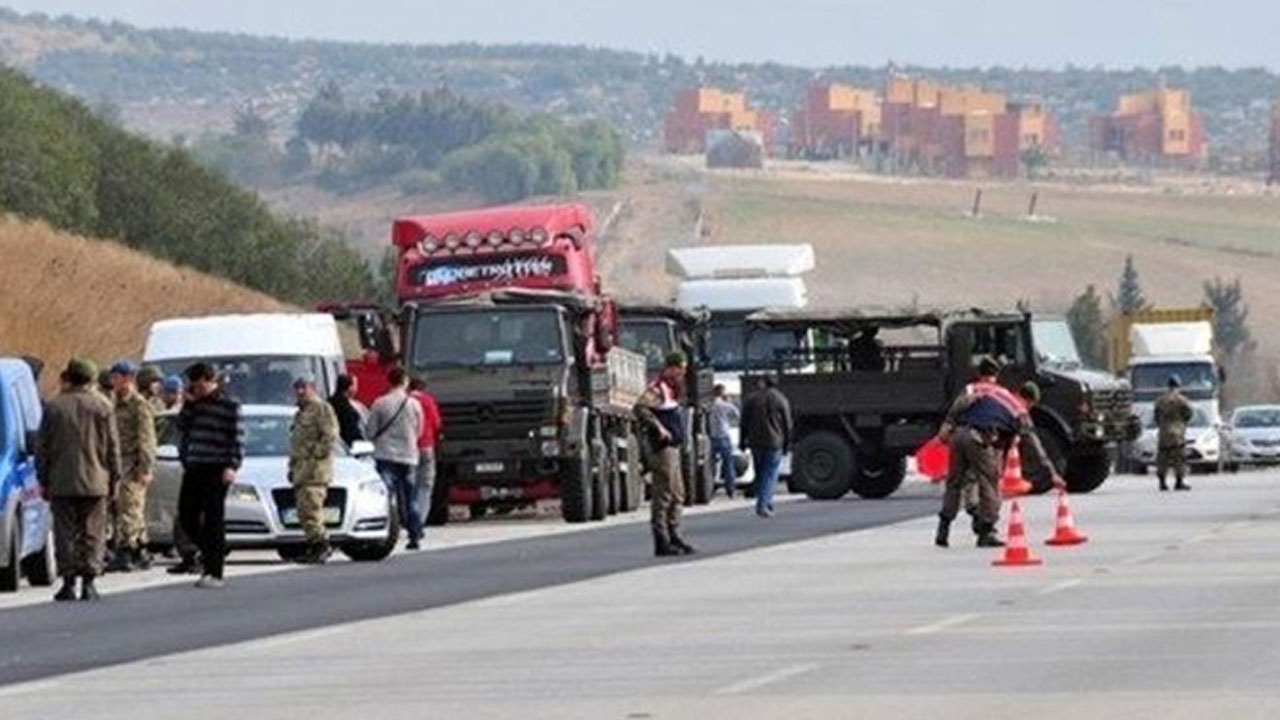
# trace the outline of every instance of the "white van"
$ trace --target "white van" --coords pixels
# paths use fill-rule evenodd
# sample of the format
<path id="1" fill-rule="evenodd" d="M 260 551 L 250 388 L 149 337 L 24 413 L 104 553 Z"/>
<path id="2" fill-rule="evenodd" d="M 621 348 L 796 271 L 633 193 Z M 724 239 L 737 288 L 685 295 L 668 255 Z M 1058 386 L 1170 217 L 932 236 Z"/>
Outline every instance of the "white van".
<path id="1" fill-rule="evenodd" d="M 153 324 L 149 332 L 143 359 L 144 365 L 156 366 L 166 375 L 180 375 L 190 364 L 201 361 L 211 363 L 224 379 L 229 393 L 243 403 L 263 405 L 290 405 L 294 403 L 293 380 L 301 374 L 312 374 L 325 397 L 334 393 L 338 376 L 344 372 L 345 362 L 337 322 L 329 314 L 247 314 L 162 320 Z"/>

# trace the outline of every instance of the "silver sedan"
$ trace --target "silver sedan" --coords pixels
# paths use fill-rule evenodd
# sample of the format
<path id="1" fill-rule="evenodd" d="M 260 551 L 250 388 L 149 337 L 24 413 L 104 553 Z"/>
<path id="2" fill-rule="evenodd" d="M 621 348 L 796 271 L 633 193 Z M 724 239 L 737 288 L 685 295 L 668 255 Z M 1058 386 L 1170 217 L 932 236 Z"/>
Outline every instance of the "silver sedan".
<path id="1" fill-rule="evenodd" d="M 296 409 L 289 406 L 244 406 L 243 413 L 245 436 L 245 457 L 237 479 L 227 494 L 225 523 L 228 549 L 275 549 L 282 558 L 292 560 L 303 554 L 304 536 L 298 520 L 294 493 L 287 479 L 291 424 Z M 325 520 L 331 543 L 355 561 L 380 561 L 392 553 L 400 531 L 392 497 L 370 462 L 356 458 L 340 442 L 335 449 L 334 478 L 325 502 Z M 182 475 L 173 413 L 159 417 L 160 445 L 154 483 L 148 492 L 147 524 L 152 546 L 171 547 L 175 542 L 175 523 Z"/>
<path id="2" fill-rule="evenodd" d="M 1280 465 L 1280 405 L 1257 405 L 1236 408 L 1226 429 L 1227 441 L 1226 461 L 1228 469 L 1235 470 L 1242 466 L 1257 465 Z"/>

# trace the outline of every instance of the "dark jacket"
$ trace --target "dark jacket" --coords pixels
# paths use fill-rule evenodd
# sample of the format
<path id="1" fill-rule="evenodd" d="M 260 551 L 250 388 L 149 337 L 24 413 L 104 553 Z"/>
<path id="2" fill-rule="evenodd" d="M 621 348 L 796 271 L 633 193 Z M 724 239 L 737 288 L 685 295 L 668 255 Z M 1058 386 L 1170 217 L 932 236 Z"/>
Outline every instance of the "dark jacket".
<path id="1" fill-rule="evenodd" d="M 184 466 L 212 466 L 228 469 L 239 469 L 243 459 L 243 431 L 239 404 L 220 389 L 202 399 L 186 401 L 178 415 L 177 426 L 180 434 L 179 455 Z"/>
<path id="2" fill-rule="evenodd" d="M 785 396 L 777 388 L 766 388 L 752 393 L 744 401 L 741 413 L 740 433 L 740 446 L 746 449 L 759 450 L 790 450 L 793 426 L 790 405 Z"/>
<path id="3" fill-rule="evenodd" d="M 67 391 L 45 404 L 43 418 L 39 429 L 36 452 L 37 476 L 52 497 L 106 497 L 121 478 L 119 444 L 113 410 L 110 403 L 93 390 L 84 388 Z"/>
<path id="4" fill-rule="evenodd" d="M 363 417 L 350 398 L 344 395 L 334 395 L 329 401 L 337 416 L 339 427 L 339 437 L 350 448 L 355 442 L 366 440 L 363 425 Z"/>

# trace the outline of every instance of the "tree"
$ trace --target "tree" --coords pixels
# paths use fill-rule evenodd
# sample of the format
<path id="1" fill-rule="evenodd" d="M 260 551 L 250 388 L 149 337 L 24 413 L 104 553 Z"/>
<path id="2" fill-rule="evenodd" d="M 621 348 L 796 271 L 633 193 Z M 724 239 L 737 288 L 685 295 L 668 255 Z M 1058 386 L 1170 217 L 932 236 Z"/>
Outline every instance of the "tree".
<path id="1" fill-rule="evenodd" d="M 1241 350 L 1245 349 L 1252 343 L 1252 336 L 1247 324 L 1249 310 L 1243 299 L 1243 293 L 1240 278 L 1228 282 L 1216 277 L 1213 281 L 1204 283 L 1205 300 L 1214 311 L 1213 326 L 1215 338 L 1225 357 L 1228 362 L 1234 361 Z"/>
<path id="2" fill-rule="evenodd" d="M 1101 368 L 1107 365 L 1107 350 L 1106 325 L 1103 315 L 1101 298 L 1094 285 L 1090 284 L 1085 291 L 1076 297 L 1067 313 L 1066 318 L 1083 363 L 1088 367 Z"/>
<path id="3" fill-rule="evenodd" d="M 1122 314 L 1132 314 L 1148 308 L 1148 303 L 1140 285 L 1139 278 L 1132 255 L 1127 255 L 1123 270 L 1119 280 L 1117 294 L 1111 298 L 1112 305 Z"/>

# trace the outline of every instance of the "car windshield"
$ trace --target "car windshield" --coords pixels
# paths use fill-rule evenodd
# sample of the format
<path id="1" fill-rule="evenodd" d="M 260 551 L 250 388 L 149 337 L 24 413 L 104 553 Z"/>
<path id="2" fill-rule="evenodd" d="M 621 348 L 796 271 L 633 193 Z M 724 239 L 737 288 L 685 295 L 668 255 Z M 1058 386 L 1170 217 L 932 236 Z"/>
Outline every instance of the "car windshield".
<path id="1" fill-rule="evenodd" d="M 1236 428 L 1275 428 L 1280 427 L 1280 406 L 1270 408 L 1258 408 L 1242 409 L 1236 412 L 1232 425 Z"/>
<path id="2" fill-rule="evenodd" d="M 793 332 L 780 330 L 770 331 L 757 329 L 751 333 L 750 347 L 746 347 L 746 328 L 744 322 L 716 324 L 711 327 L 708 339 L 709 352 L 713 368 L 720 371 L 746 370 L 771 367 L 775 365 L 780 353 L 801 348 L 801 343 Z M 747 355 L 744 360 L 744 347 Z"/>
<path id="3" fill-rule="evenodd" d="M 643 321 L 623 321 L 619 335 L 619 343 L 622 348 L 644 355 L 648 370 L 662 369 L 668 355 L 676 350 L 674 334 L 670 325 L 666 321 L 647 320 Z"/>
<path id="4" fill-rule="evenodd" d="M 1132 383 L 1135 390 L 1162 390 L 1167 387 L 1170 378 L 1176 377 L 1185 391 L 1206 391 L 1215 389 L 1216 383 L 1213 366 L 1206 362 L 1180 362 L 1175 363 L 1143 364 L 1132 366 Z"/>
<path id="5" fill-rule="evenodd" d="M 412 367 L 419 369 L 454 367 L 521 365 L 557 365 L 564 362 L 566 344 L 559 314 L 555 309 L 521 310 L 502 308 L 489 311 L 427 312 L 418 315 L 412 346 Z"/>
<path id="6" fill-rule="evenodd" d="M 1077 367 L 1083 365 L 1068 322 L 1058 320 L 1033 322 L 1033 336 L 1038 358 L 1043 363 L 1062 366 Z"/>
<path id="7" fill-rule="evenodd" d="M 292 405 L 295 401 L 293 382 L 299 375 L 309 375 L 317 379 L 324 386 L 323 362 L 318 358 L 309 356 L 245 356 L 239 357 L 193 358 L 167 360 L 154 363 L 164 375 L 180 375 L 194 362 L 207 362 L 214 366 L 227 393 L 244 404 L 265 405 Z"/>
<path id="8" fill-rule="evenodd" d="M 244 432 L 244 452 L 246 457 L 288 457 L 291 452 L 291 430 L 293 419 L 291 415 L 275 414 L 252 414 L 244 416 L 242 420 Z M 174 414 L 165 414 L 157 418 L 157 433 L 159 444 L 178 447 L 179 440 Z M 342 443 L 335 443 L 335 455 L 344 456 L 348 454 Z"/>

